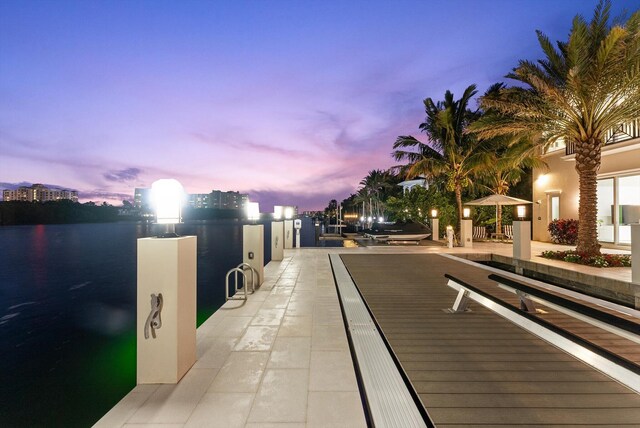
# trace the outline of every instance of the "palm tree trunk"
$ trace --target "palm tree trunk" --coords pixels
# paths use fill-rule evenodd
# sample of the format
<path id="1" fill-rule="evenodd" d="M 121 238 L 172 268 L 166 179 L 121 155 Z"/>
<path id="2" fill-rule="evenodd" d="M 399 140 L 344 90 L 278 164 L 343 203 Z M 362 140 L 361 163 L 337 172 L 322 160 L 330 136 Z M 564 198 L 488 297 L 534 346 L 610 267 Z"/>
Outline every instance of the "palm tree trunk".
<path id="1" fill-rule="evenodd" d="M 463 216 L 463 211 L 461 195 L 461 190 L 462 192 L 461 185 L 460 187 L 459 185 L 455 187 L 455 195 L 457 204 L 458 212 L 458 221 L 457 230 L 458 236 L 461 236 L 461 227 Z"/>
<path id="2" fill-rule="evenodd" d="M 579 179 L 579 222 L 577 246 L 576 251 L 594 255 L 600 254 L 600 245 L 597 239 L 597 175 L 601 162 L 601 142 L 593 138 L 586 141 L 580 141 L 576 142 L 576 168 Z"/>

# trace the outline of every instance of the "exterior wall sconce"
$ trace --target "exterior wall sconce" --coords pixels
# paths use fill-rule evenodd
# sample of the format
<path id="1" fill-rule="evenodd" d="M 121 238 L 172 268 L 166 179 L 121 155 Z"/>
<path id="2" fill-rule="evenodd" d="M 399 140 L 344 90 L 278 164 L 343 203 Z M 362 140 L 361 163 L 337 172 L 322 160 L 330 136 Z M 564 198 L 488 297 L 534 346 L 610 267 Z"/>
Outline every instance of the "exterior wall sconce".
<path id="1" fill-rule="evenodd" d="M 431 212 L 431 217 L 433 218 L 437 218 L 438 214 L 438 210 L 436 209 L 432 209 Z"/>
<path id="2" fill-rule="evenodd" d="M 463 217 L 465 218 L 469 218 L 471 214 L 471 212 L 470 208 L 464 208 L 463 211 Z"/>
<path id="3" fill-rule="evenodd" d="M 517 217 L 520 219 L 524 219 L 526 212 L 526 207 L 523 205 L 518 205 L 516 209 L 517 211 Z"/>
<path id="4" fill-rule="evenodd" d="M 171 237 L 177 237 L 175 230 L 175 224 L 182 222 L 181 216 L 182 206 L 185 194 L 183 186 L 176 179 L 161 179 L 156 181 L 152 185 L 152 199 L 156 214 L 156 223 L 166 225 L 166 231 L 158 237 L 162 238 Z"/>
<path id="5" fill-rule="evenodd" d="M 248 202 L 247 205 L 247 218 L 250 220 L 254 221 L 259 220 L 260 216 L 259 202 Z"/>

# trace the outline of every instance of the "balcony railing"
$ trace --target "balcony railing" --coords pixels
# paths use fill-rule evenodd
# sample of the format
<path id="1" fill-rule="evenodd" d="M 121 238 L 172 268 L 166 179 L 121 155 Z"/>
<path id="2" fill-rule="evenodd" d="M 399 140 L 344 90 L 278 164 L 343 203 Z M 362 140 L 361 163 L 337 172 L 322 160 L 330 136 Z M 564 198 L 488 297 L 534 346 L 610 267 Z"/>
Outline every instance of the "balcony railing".
<path id="1" fill-rule="evenodd" d="M 621 124 L 606 132 L 605 137 L 605 145 L 609 145 L 630 140 L 636 138 L 640 138 L 640 118 L 629 122 Z M 575 143 L 572 141 L 567 141 L 565 148 L 566 155 L 570 155 L 575 153 Z"/>

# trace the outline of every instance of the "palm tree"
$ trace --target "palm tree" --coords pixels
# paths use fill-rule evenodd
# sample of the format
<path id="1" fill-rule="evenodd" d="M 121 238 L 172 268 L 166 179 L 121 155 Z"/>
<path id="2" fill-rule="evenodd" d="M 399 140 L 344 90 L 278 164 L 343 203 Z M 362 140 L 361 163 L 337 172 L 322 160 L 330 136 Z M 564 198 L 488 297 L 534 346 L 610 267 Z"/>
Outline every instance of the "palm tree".
<path id="1" fill-rule="evenodd" d="M 477 139 L 475 135 L 465 132 L 468 125 L 480 117 L 480 112 L 468 109 L 469 100 L 477 93 L 476 85 L 471 85 L 465 89 L 462 97 L 456 101 L 451 91 L 446 91 L 444 101 L 435 102 L 430 98 L 424 100 L 426 120 L 418 128 L 427 135 L 428 143 L 424 143 L 411 136 L 399 136 L 393 146 L 394 150 L 393 155 L 397 161 L 406 161 L 407 164 L 398 168 L 408 177 L 423 175 L 430 179 L 444 178 L 446 182 L 446 189 L 455 192 L 458 215 L 458 224 L 460 224 L 463 216 L 462 201 L 462 190 L 472 184 L 472 179 L 478 170 L 486 166 L 489 160 L 488 143 Z M 415 150 L 405 150 L 407 147 Z"/>
<path id="2" fill-rule="evenodd" d="M 530 136 L 542 150 L 554 142 L 562 140 L 575 146 L 575 158 L 580 190 L 579 213 L 580 226 L 576 251 L 599 255 L 600 246 L 597 240 L 597 175 L 601 162 L 601 154 L 605 133 L 616 126 L 640 116 L 640 11 L 634 12 L 624 25 L 609 25 L 611 1 L 601 0 L 596 7 L 592 20 L 588 23 L 579 15 L 574 18 L 568 42 L 557 42 L 557 49 L 542 32 L 538 31 L 537 36 L 545 57 L 537 62 L 523 61 L 506 77 L 516 80 L 525 86 L 505 88 L 481 98 L 481 107 L 495 110 L 501 114 L 479 121 L 474 127 L 482 138 L 492 138 L 496 136 Z"/>
<path id="3" fill-rule="evenodd" d="M 381 197 L 393 186 L 392 181 L 392 176 L 389 171 L 377 170 L 378 169 L 369 171 L 368 175 L 361 180 L 360 185 L 362 186 L 361 191 L 369 198 L 370 211 L 371 215 L 377 218 L 384 214 L 384 205 Z"/>
<path id="4" fill-rule="evenodd" d="M 533 150 L 534 146 L 530 140 L 520 140 L 512 141 L 497 136 L 493 141 L 496 149 L 491 155 L 491 162 L 478 172 L 477 177 L 481 187 L 484 187 L 492 193 L 502 195 L 507 195 L 512 185 L 518 184 L 525 174 L 525 169 L 529 169 L 534 167 L 538 168 L 546 166 L 539 155 Z M 501 232 L 502 206 L 498 204 L 496 210 L 496 232 Z"/>

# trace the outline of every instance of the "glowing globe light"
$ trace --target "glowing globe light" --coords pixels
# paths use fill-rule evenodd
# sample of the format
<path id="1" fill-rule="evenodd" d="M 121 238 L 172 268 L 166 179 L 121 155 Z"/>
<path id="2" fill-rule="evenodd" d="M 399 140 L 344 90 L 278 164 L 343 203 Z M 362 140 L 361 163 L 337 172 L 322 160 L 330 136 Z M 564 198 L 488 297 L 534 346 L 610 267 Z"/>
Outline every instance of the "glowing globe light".
<path id="1" fill-rule="evenodd" d="M 288 206 L 284 210 L 285 219 L 291 219 L 293 216 L 293 208 Z"/>
<path id="2" fill-rule="evenodd" d="M 182 185 L 176 179 L 162 179 L 155 181 L 152 185 L 152 201 L 156 214 L 156 222 L 159 224 L 175 224 L 181 222 L 181 211 L 185 193 Z"/>
<path id="3" fill-rule="evenodd" d="M 247 202 L 246 208 L 247 212 L 247 218 L 254 221 L 259 219 L 260 217 L 260 212 L 259 203 L 257 202 Z"/>

